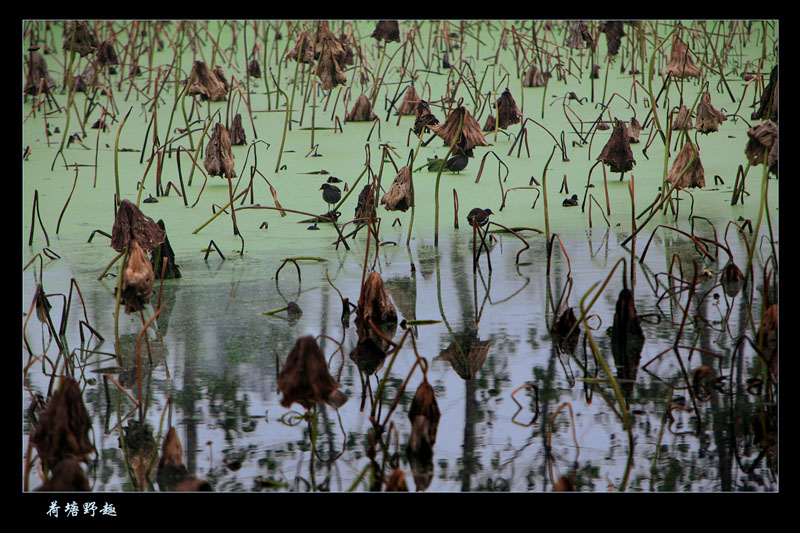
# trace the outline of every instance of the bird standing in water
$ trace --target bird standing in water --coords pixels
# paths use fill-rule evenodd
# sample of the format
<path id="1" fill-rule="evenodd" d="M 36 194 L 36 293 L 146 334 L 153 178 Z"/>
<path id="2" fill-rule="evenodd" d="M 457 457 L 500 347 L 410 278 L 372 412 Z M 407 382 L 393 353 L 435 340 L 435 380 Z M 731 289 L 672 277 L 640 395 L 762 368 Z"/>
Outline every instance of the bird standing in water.
<path id="1" fill-rule="evenodd" d="M 327 183 L 323 183 L 321 187 L 323 199 L 329 206 L 329 214 L 334 204 L 336 204 L 340 200 L 341 196 L 341 190 L 337 186 Z"/>
<path id="2" fill-rule="evenodd" d="M 445 168 L 453 172 L 458 172 L 462 170 L 467 167 L 468 161 L 468 157 L 462 152 L 457 154 L 451 158 L 445 163 Z"/>
<path id="3" fill-rule="evenodd" d="M 488 208 L 484 209 L 478 208 L 474 208 L 467 214 L 467 220 L 470 225 L 472 225 L 474 219 L 480 227 L 485 226 L 489 221 L 489 215 L 492 215 L 494 213 Z"/>

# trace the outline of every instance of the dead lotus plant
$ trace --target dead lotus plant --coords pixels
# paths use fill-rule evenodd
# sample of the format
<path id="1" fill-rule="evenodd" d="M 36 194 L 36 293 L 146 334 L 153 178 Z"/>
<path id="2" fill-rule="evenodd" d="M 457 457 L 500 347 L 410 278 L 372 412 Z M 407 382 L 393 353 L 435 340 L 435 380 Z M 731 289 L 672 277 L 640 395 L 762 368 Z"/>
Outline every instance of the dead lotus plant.
<path id="1" fill-rule="evenodd" d="M 607 41 L 607 46 L 608 54 L 613 56 L 618 54 L 619 49 L 621 45 L 621 39 L 625 34 L 622 21 L 616 20 L 612 20 L 601 24 L 600 31 L 606 35 Z"/>
<path id="2" fill-rule="evenodd" d="M 747 133 L 749 139 L 745 148 L 745 153 L 751 165 L 757 165 L 765 163 L 765 152 L 767 153 L 766 158 L 766 162 L 769 166 L 769 170 L 775 175 L 777 175 L 778 154 L 778 128 L 776 124 L 770 120 L 767 120 L 749 128 Z"/>
<path id="3" fill-rule="evenodd" d="M 426 131 L 430 131 L 432 126 L 435 126 L 439 124 L 438 119 L 431 113 L 429 103 L 424 100 L 420 100 L 416 107 L 416 116 L 413 130 L 416 135 L 420 135 Z"/>
<path id="4" fill-rule="evenodd" d="M 417 109 L 421 100 L 413 85 L 410 85 L 407 89 L 402 102 L 397 111 L 397 115 L 417 115 Z"/>
<path id="5" fill-rule="evenodd" d="M 404 212 L 414 205 L 414 200 L 411 179 L 411 172 L 410 167 L 406 165 L 400 169 L 389 190 L 381 199 L 381 204 L 389 211 L 399 211 Z"/>
<path id="6" fill-rule="evenodd" d="M 424 379 L 417 390 L 409 408 L 408 416 L 413 428 L 408 441 L 406 450 L 409 462 L 418 492 L 424 490 L 429 486 L 433 473 L 433 453 L 440 416 L 440 412 L 433 387 Z"/>
<path id="7" fill-rule="evenodd" d="M 688 130 L 693 128 L 693 125 L 689 110 L 685 105 L 681 105 L 679 108 L 672 121 L 672 130 L 676 131 L 683 130 Z"/>
<path id="8" fill-rule="evenodd" d="M 520 123 L 522 118 L 522 113 L 518 108 L 514 99 L 509 89 L 507 87 L 496 102 L 497 120 L 497 125 L 499 129 L 506 129 L 508 126 Z"/>
<path id="9" fill-rule="evenodd" d="M 286 58 L 288 59 L 297 61 L 303 63 L 311 63 L 314 58 L 314 52 L 313 43 L 308 31 L 304 29 L 298 36 L 294 48 L 287 53 Z"/>
<path id="10" fill-rule="evenodd" d="M 700 157 L 699 151 L 691 142 L 687 140 L 676 157 L 670 170 L 667 176 L 667 181 L 673 184 L 677 183 L 678 187 L 684 188 L 699 187 L 705 187 L 704 170 Z M 690 167 L 683 172 L 692 159 L 696 155 Z"/>
<path id="11" fill-rule="evenodd" d="M 369 99 L 362 93 L 356 100 L 353 106 L 346 116 L 346 122 L 371 121 L 377 118 L 372 109 L 372 105 Z"/>
<path id="12" fill-rule="evenodd" d="M 607 143 L 601 152 L 597 159 L 607 165 L 612 173 L 623 173 L 631 170 L 636 163 L 630 145 L 630 136 L 624 122 L 619 120 L 615 120 L 615 127 Z"/>
<path id="13" fill-rule="evenodd" d="M 371 35 L 371 37 L 377 40 L 382 40 L 386 42 L 400 42 L 400 35 L 398 21 L 396 20 L 379 20 L 375 29 Z"/>
<path id="14" fill-rule="evenodd" d="M 288 408 L 295 402 L 308 409 L 319 403 L 325 403 L 337 409 L 347 401 L 347 397 L 339 390 L 339 384 L 334 380 L 329 371 L 328 365 L 322 352 L 313 336 L 308 335 L 298 339 L 287 357 L 277 381 L 278 388 L 282 395 L 280 402 L 282 406 Z"/>
<path id="15" fill-rule="evenodd" d="M 236 177 L 236 173 L 234 167 L 234 157 L 232 151 L 232 139 L 226 127 L 221 123 L 217 123 L 214 127 L 211 137 L 206 147 L 205 154 L 204 167 L 210 176 L 223 176 L 231 179 Z"/>
<path id="16" fill-rule="evenodd" d="M 69 52 L 71 48 L 82 57 L 84 57 L 94 52 L 98 46 L 98 42 L 94 32 L 87 22 L 83 21 L 78 21 L 68 24 L 62 48 Z"/>
<path id="17" fill-rule="evenodd" d="M 443 139 L 445 144 L 461 151 L 469 157 L 473 157 L 473 148 L 477 146 L 489 146 L 482 132 L 481 127 L 477 121 L 463 106 L 459 106 L 449 114 L 444 124 L 438 125 L 431 125 L 430 128 L 434 133 Z M 462 119 L 463 119 L 463 124 L 460 137 L 456 139 Z"/>
<path id="18" fill-rule="evenodd" d="M 28 69 L 26 77 L 26 82 L 24 88 L 24 93 L 30 95 L 34 95 L 38 93 L 40 85 L 40 80 L 44 79 L 44 86 L 45 90 L 53 90 L 57 85 L 55 81 L 49 73 L 47 67 L 46 61 L 43 55 L 34 49 L 29 56 Z"/>
<path id="19" fill-rule="evenodd" d="M 545 73 L 540 70 L 537 66 L 531 65 L 524 77 L 523 82 L 523 87 L 544 87 L 546 84 L 546 78 L 550 78 L 550 73 Z"/>
<path id="20" fill-rule="evenodd" d="M 701 133 L 706 134 L 718 131 L 720 124 L 726 120 L 725 114 L 713 107 L 711 103 L 711 96 L 709 92 L 704 92 L 697 107 L 697 113 L 696 130 Z"/>
<path id="21" fill-rule="evenodd" d="M 199 95 L 201 100 L 219 101 L 224 100 L 227 94 L 226 83 L 219 79 L 215 73 L 209 69 L 207 65 L 202 61 L 196 60 L 193 66 L 193 75 L 189 78 L 194 80 L 187 93 L 191 96 Z"/>
<path id="22" fill-rule="evenodd" d="M 229 131 L 230 136 L 231 144 L 236 146 L 247 145 L 246 134 L 242 124 L 242 117 L 240 113 L 237 113 L 234 118 L 232 122 L 230 132 Z"/>
<path id="23" fill-rule="evenodd" d="M 62 461 L 68 458 L 73 458 L 86 461 L 87 456 L 95 451 L 90 439 L 91 423 L 88 412 L 84 404 L 81 390 L 77 382 L 72 377 L 62 377 L 58 387 L 40 415 L 33 434 L 32 441 L 45 468 L 52 470 Z"/>
<path id="24" fill-rule="evenodd" d="M 345 58 L 343 54 L 336 55 L 332 47 L 326 47 L 323 52 L 319 61 L 317 74 L 321 82 L 323 90 L 329 90 L 339 85 L 345 84 L 347 80 L 346 76 L 341 68 L 342 62 Z"/>
<path id="25" fill-rule="evenodd" d="M 578 20 L 578 21 L 569 21 L 568 34 L 565 38 L 565 45 L 574 49 L 583 49 L 587 47 L 592 47 L 593 41 L 588 25 L 586 21 Z"/>
<path id="26" fill-rule="evenodd" d="M 694 64 L 688 45 L 678 38 L 676 38 L 673 44 L 669 60 L 666 67 L 665 76 L 668 74 L 673 78 L 683 79 L 692 77 L 696 78 L 700 78 L 700 70 L 698 66 Z"/>

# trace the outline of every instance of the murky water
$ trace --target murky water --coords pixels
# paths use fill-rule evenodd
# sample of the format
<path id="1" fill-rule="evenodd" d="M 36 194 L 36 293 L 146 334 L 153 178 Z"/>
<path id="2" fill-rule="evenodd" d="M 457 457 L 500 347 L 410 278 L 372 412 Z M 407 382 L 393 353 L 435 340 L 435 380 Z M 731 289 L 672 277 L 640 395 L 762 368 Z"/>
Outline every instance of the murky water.
<path id="1" fill-rule="evenodd" d="M 93 491 L 136 490 L 120 446 L 119 427 L 140 417 L 132 399 L 137 396 L 136 344 L 144 323 L 161 303 L 167 303 L 143 342 L 145 418 L 159 444 L 170 425 L 177 429 L 189 473 L 210 481 L 215 491 L 368 490 L 370 479 L 370 430 L 373 399 L 366 398 L 362 376 L 350 356 L 358 340 L 354 322 L 342 323 L 342 296 L 358 302 L 365 258 L 381 274 L 402 321 L 432 321 L 396 331 L 394 341 L 406 340 L 389 369 L 386 363 L 371 379 L 366 395 L 373 395 L 385 377 L 379 419 L 388 431 L 388 449 L 377 451 L 377 464 L 394 460 L 405 473 L 410 491 L 550 491 L 562 476 L 580 491 L 772 491 L 778 488 L 774 450 L 763 445 L 765 411 L 769 418 L 776 407 L 765 390 L 770 385 L 753 344 L 766 300 L 764 274 L 771 269 L 770 246 L 762 239 L 753 256 L 754 281 L 731 298 L 719 283 L 726 254 L 714 247 L 716 261 L 702 255 L 684 234 L 660 228 L 639 262 L 656 224 L 622 247 L 630 233 L 631 206 L 627 183 L 609 174 L 611 216 L 607 225 L 595 204 L 590 223 L 588 207 L 562 207 L 561 174 L 579 194 L 594 157 L 583 160 L 587 147 L 571 148 L 571 162 L 556 156 L 548 172 L 550 224 L 557 240 L 549 265 L 545 236 L 533 230 L 520 230 L 525 242 L 507 233 L 494 233 L 489 266 L 485 253 L 474 268 L 472 230 L 466 225 L 466 212 L 474 205 L 491 206 L 496 221 L 510 227 L 545 228 L 542 202 L 530 191 L 515 191 L 501 212 L 502 189 L 527 186 L 532 174 L 540 181 L 553 140 L 540 130 L 531 134 L 534 158 L 505 156 L 514 139 L 493 140 L 492 149 L 510 166 L 509 180 L 498 186 L 499 167 L 490 157 L 480 182 L 474 183 L 482 153 L 461 174 L 443 173 L 440 195 L 439 245 L 433 241 L 435 173 L 415 172 L 417 199 L 412 238 L 407 240 L 409 215 L 383 211 L 378 254 L 363 232 L 349 242 L 350 250 L 332 245 L 337 235 L 329 223 L 308 231 L 309 223 L 292 213 L 283 219 L 275 210 L 237 210 L 242 240 L 232 234 L 230 216 L 221 217 L 193 234 L 212 215 L 212 205 L 226 205 L 229 188 L 219 178 L 210 178 L 197 208 L 186 207 L 173 193 L 141 208 L 147 216 L 164 219 L 183 277 L 155 284 L 155 296 L 143 316 L 119 314 L 119 362 L 115 357 L 114 276 L 96 280 L 115 253 L 101 234 L 86 242 L 96 228 L 110 233 L 113 220 L 113 132 L 102 134 L 101 170 L 96 188 L 86 168 L 56 236 L 54 229 L 77 169 L 57 164 L 48 171 L 56 150 L 42 142 L 42 123 L 25 123 L 24 137 L 46 156 L 26 163 L 23 201 L 23 260 L 26 263 L 46 246 L 61 258 L 37 260 L 22 275 L 23 365 L 30 365 L 22 391 L 24 409 L 35 394 L 47 396 L 58 350 L 49 332 L 29 309 L 38 282 L 49 295 L 69 294 L 71 278 L 77 281 L 85 306 L 73 296 L 62 344 L 77 359 L 96 452 L 86 470 Z M 743 161 L 743 121 L 701 140 L 708 187 L 682 197 L 683 212 L 658 215 L 657 223 L 723 241 L 741 268 L 747 263 L 747 243 L 731 221 L 756 219 L 761 166 L 750 170 L 750 191 L 746 204 L 729 207 L 736 166 Z M 315 132 L 323 156 L 317 159 L 305 156 L 308 131 L 295 131 L 283 157 L 292 174 L 271 173 L 283 115 L 274 112 L 257 117 L 271 148 L 257 147 L 261 170 L 276 188 L 282 206 L 306 212 L 324 209 L 318 188 L 325 176 L 302 174 L 323 167 L 351 185 L 363 169 L 364 141 L 372 124 L 346 124 L 347 136 L 327 130 Z M 308 425 L 298 404 L 285 408 L 276 384 L 279 368 L 297 339 L 308 334 L 316 338 L 348 402 L 338 409 L 320 403 L 316 415 L 316 453 L 312 459 Z M 406 452 L 413 425 L 406 414 L 422 377 L 415 351 L 429 363 L 426 379 L 434 388 L 441 415 L 433 449 L 433 477 L 428 483 L 414 479 Z M 623 287 L 633 291 L 645 341 L 639 357 L 626 365 L 613 347 L 610 329 Z M 647 207 L 663 174 L 663 148 L 654 143 L 647 159 L 636 148 L 636 212 Z M 570 349 L 561 349 L 550 333 L 560 305 L 572 307 L 578 318 L 600 289 L 579 338 Z M 410 117 L 397 129 L 384 122 L 380 140 L 371 140 L 372 168 L 377 173 L 381 143 L 390 143 L 404 156 Z M 123 153 L 124 197 L 133 200 L 146 163 L 138 164 L 140 153 Z M 32 191 L 38 190 L 50 241 L 48 246 L 38 226 L 32 247 L 28 245 Z M 525 88 L 527 109 L 539 119 L 542 89 Z M 294 301 L 303 310 L 299 319 L 263 314 Z M 139 117 L 124 127 L 137 130 L 124 143 L 140 146 L 146 125 Z M 591 342 L 612 370 L 625 409 L 592 349 Z M 50 314 L 59 328 L 65 298 L 50 296 Z M 94 162 L 94 150 L 69 150 L 69 162 Z M 457 346 L 475 346 L 471 372 L 457 355 Z M 257 184 L 255 203 L 275 205 L 263 181 Z M 421 151 L 417 163 L 434 154 L 443 158 L 438 140 Z M 739 137 L 734 148 L 718 153 L 714 147 L 730 137 Z M 176 165 L 171 156 L 162 179 L 176 181 Z M 23 415 L 23 461 L 28 447 L 29 419 Z M 319 258 L 298 260 L 300 279 L 292 262 L 279 269 L 285 257 Z M 199 195 L 202 176 L 188 190 L 189 203 Z M 594 194 L 603 206 L 601 181 L 594 177 Z M 689 202 L 707 220 L 689 219 Z M 343 208 L 345 221 L 355 206 L 355 194 Z M 210 239 L 219 245 L 225 261 L 214 250 L 206 256 Z M 237 169 L 248 147 L 236 147 Z M 726 183 L 715 187 L 710 177 L 719 172 Z M 451 190 L 458 188 L 459 209 L 456 215 Z M 707 366 L 714 374 L 711 382 L 697 369 Z M 396 174 L 387 161 L 384 184 Z M 83 320 L 104 337 L 89 336 Z M 777 221 L 776 201 L 770 200 L 770 215 Z M 40 484 L 34 471 L 30 475 L 30 489 Z M 594 140 L 593 156 L 605 142 Z M 759 229 L 769 240 L 766 221 Z"/>

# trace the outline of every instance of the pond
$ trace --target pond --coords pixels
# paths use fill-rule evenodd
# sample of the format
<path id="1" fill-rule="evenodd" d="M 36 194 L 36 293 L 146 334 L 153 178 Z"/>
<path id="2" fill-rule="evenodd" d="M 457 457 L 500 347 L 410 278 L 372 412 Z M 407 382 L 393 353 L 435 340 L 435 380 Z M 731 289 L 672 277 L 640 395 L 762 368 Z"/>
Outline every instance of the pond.
<path id="1" fill-rule="evenodd" d="M 325 47 L 349 46 L 355 57 L 341 69 L 346 80 L 328 89 L 316 74 L 327 62 L 286 59 L 304 29 L 315 40 L 317 21 L 104 21 L 84 24 L 97 37 L 86 57 L 68 52 L 73 22 L 24 22 L 24 73 L 37 47 L 55 81 L 68 69 L 78 78 L 110 39 L 119 62 L 101 67 L 82 92 L 67 91 L 59 80 L 47 94 L 33 91 L 23 104 L 22 427 L 23 491 L 39 489 L 57 467 L 31 439 L 65 375 L 75 379 L 88 414 L 91 451 L 80 455 L 89 490 L 100 492 L 175 490 L 163 479 L 160 461 L 179 439 L 175 461 L 216 492 L 417 490 L 431 492 L 494 491 L 777 491 L 777 352 L 771 349 L 777 317 L 778 184 L 776 173 L 749 161 L 744 148 L 777 59 L 778 21 L 643 21 L 618 25 L 588 20 L 583 35 L 572 21 L 399 21 L 399 38 L 373 36 L 378 21 L 330 21 Z M 115 294 L 125 254 L 111 247 L 118 194 L 154 221 L 162 220 L 181 277 L 162 280 L 157 268 L 150 301 L 128 315 Z M 278 378 L 292 367 L 290 351 L 311 335 L 346 402 L 287 403 Z M 395 114 L 412 84 L 442 126 L 453 111 L 455 139 L 473 119 L 483 131 L 463 171 L 428 167 L 456 152 L 433 129 L 414 135 L 415 115 Z M 411 171 L 414 209 L 390 211 L 380 203 L 375 223 L 348 237 L 363 187 L 374 182 L 382 198 L 406 165 Z M 204 164 L 215 123 L 230 127 L 239 114 L 247 142 L 230 148 L 235 178 L 213 176 Z M 358 320 L 371 301 L 361 290 L 373 271 L 398 317 L 380 336 Z M 636 165 L 622 173 L 597 161 L 620 124 L 642 123 L 638 143 L 629 144 Z M 695 112 L 704 92 L 724 117 L 717 131 L 671 130 L 681 104 Z M 222 66 L 229 86 L 219 102 L 188 94 L 184 81 L 200 77 L 196 62 Z M 705 185 L 678 188 L 664 180 L 687 143 L 702 157 Z M 689 46 L 698 77 L 665 76 L 677 40 Z M 519 110 L 516 123 L 491 129 L 489 116 L 507 89 Z M 335 175 L 342 193 L 335 225 L 320 185 Z M 345 119 L 363 93 L 377 118 L 361 121 Z M 466 217 L 473 207 L 490 208 L 490 224 L 473 230 Z M 555 325 L 569 309 L 578 327 L 565 340 Z M 525 76 L 536 65 L 546 86 L 525 86 Z M 742 270 L 744 282 L 726 282 L 729 262 Z M 381 348 L 378 360 L 367 360 L 366 337 Z M 620 48 L 612 54 L 613 33 L 624 28 Z"/>

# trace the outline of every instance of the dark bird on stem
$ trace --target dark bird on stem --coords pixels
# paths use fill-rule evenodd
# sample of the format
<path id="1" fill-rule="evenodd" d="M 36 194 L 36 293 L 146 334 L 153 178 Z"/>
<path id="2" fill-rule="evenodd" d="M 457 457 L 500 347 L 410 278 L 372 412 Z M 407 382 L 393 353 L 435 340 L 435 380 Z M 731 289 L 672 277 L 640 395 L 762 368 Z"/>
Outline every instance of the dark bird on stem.
<path id="1" fill-rule="evenodd" d="M 577 194 L 573 194 L 571 198 L 568 198 L 563 201 L 562 205 L 566 207 L 573 206 L 577 206 L 579 202 L 578 203 L 578 198 Z"/>
<path id="2" fill-rule="evenodd" d="M 327 183 L 323 183 L 321 187 L 323 199 L 331 208 L 340 200 L 341 196 L 341 190 L 337 186 Z"/>
<path id="3" fill-rule="evenodd" d="M 488 208 L 484 209 L 478 208 L 474 208 L 467 214 L 467 221 L 471 226 L 474 219 L 480 227 L 485 226 L 489 221 L 489 215 L 492 215 L 494 213 Z"/>

